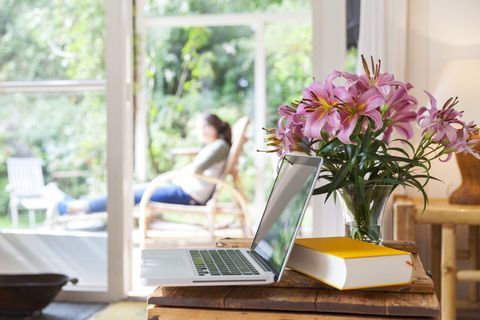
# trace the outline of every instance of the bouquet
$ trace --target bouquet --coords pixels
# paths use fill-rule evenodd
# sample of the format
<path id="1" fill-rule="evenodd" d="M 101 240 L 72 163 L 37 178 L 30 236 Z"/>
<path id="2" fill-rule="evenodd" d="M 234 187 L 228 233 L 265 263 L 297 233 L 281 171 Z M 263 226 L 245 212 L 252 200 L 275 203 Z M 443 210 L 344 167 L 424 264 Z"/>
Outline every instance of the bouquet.
<path id="1" fill-rule="evenodd" d="M 466 152 L 480 158 L 473 146 L 479 141 L 473 137 L 480 131 L 474 123 L 462 120 L 462 111 L 457 111 L 458 98 L 449 98 L 440 108 L 435 97 L 425 91 L 429 99 L 429 106 L 418 107 L 417 99 L 409 93 L 413 87 L 410 83 L 399 81 L 390 73 L 381 73 L 381 61 L 376 62 L 371 58 L 370 67 L 362 55 L 363 74 L 359 75 L 337 71 L 333 72 L 322 82 L 314 79 L 313 83 L 304 89 L 300 100 L 278 107 L 278 127 L 265 129 L 268 151 L 282 154 L 293 151 L 324 157 L 324 165 L 320 178 L 327 182 L 315 190 L 314 194 L 336 195 L 349 195 L 349 201 L 343 202 L 353 214 L 354 222 L 353 238 L 377 242 L 381 240 L 372 212 L 385 205 L 377 202 L 379 185 L 387 187 L 387 197 L 397 186 L 412 187 L 422 193 L 425 207 L 429 199 L 424 188 L 433 177 L 429 174 L 432 161 L 438 158 L 442 161 L 448 161 L 454 152 Z M 411 143 L 414 133 L 414 126 L 419 126 L 421 134 L 418 144 Z"/>

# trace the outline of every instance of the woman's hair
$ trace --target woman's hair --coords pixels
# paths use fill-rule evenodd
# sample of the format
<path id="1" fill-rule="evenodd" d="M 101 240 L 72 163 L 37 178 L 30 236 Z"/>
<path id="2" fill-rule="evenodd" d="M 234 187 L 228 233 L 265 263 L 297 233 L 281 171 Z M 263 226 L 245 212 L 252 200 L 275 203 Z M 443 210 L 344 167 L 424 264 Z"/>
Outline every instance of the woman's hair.
<path id="1" fill-rule="evenodd" d="M 221 138 L 230 145 L 232 144 L 232 131 L 230 125 L 226 122 L 220 119 L 217 115 L 213 114 L 209 113 L 211 114 L 205 114 L 203 117 L 203 121 L 204 119 L 205 123 L 211 126 L 216 129 L 217 132 L 219 137 Z"/>

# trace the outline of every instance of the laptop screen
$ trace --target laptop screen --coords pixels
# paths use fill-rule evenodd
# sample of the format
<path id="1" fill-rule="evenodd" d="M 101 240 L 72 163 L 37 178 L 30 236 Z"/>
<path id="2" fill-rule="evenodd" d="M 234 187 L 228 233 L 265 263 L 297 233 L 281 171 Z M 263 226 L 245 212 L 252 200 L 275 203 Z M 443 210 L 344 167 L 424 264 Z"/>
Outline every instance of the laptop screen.
<path id="1" fill-rule="evenodd" d="M 268 200 L 266 206 L 264 213 L 253 242 L 252 250 L 266 260 L 278 278 L 283 269 L 291 249 L 298 228 L 309 200 L 319 173 L 322 160 L 322 158 L 302 156 L 286 155 L 282 160 L 279 170 Z"/>

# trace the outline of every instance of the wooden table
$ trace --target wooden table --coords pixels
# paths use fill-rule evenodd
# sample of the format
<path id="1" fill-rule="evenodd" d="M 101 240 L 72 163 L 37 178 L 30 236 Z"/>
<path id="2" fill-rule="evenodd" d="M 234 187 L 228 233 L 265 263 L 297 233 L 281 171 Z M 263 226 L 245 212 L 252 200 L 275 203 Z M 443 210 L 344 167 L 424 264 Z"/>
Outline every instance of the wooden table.
<path id="1" fill-rule="evenodd" d="M 422 199 L 397 199 L 394 204 L 394 239 L 399 240 L 406 240 L 415 241 L 415 225 L 419 223 L 432 225 L 432 272 L 434 281 L 437 285 L 437 293 L 441 298 L 442 320 L 456 320 L 456 281 L 472 281 L 469 293 L 470 300 L 477 302 L 479 295 L 477 282 L 480 282 L 479 243 L 480 205 L 461 205 L 449 204 L 447 199 L 431 199 L 424 211 Z M 457 271 L 456 264 L 456 224 L 464 224 L 469 225 L 469 249 L 467 253 L 472 269 Z"/>
<path id="2" fill-rule="evenodd" d="M 234 286 L 157 288 L 149 298 L 148 320 L 179 319 L 259 319 L 268 320 L 281 319 L 285 320 L 294 319 L 389 319 L 393 316 L 404 318 L 437 318 L 439 314 L 439 305 L 433 289 L 433 282 L 426 274 L 416 252 L 415 244 L 409 242 L 387 243 L 387 246 L 408 250 L 414 253 L 415 261 L 415 274 L 413 283 L 408 285 L 359 290 L 340 291 L 320 282 L 291 270 L 286 270 L 280 282 L 272 285 L 258 286 Z M 222 239 L 216 244 L 221 247 L 243 247 L 248 246 L 250 240 L 244 239 Z"/>

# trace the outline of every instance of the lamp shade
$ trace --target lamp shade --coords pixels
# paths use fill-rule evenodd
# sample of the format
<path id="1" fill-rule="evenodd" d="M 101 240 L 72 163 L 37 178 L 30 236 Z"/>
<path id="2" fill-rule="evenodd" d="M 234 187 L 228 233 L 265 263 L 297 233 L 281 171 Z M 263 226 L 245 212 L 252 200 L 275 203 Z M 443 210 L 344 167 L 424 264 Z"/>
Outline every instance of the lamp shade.
<path id="1" fill-rule="evenodd" d="M 464 120 L 469 121 L 475 120 L 478 123 L 480 119 L 480 59 L 466 59 L 462 60 L 455 60 L 446 64 L 439 78 L 436 88 L 433 95 L 438 99 L 439 105 L 438 107 L 441 108 L 444 102 L 450 97 L 459 97 L 459 103 L 457 109 L 465 111 Z"/>
<path id="2" fill-rule="evenodd" d="M 441 74 L 436 88 L 434 93 L 439 102 L 438 108 L 441 108 L 446 98 L 458 96 L 460 102 L 456 108 L 464 111 L 463 119 L 467 122 L 474 121 L 478 123 L 480 119 L 480 59 L 469 59 L 467 60 L 458 60 L 452 61 L 446 64 Z M 449 197 L 449 202 L 456 204 L 480 204 L 480 161 L 469 154 L 457 154 L 456 157 L 462 179 L 461 184 Z"/>

